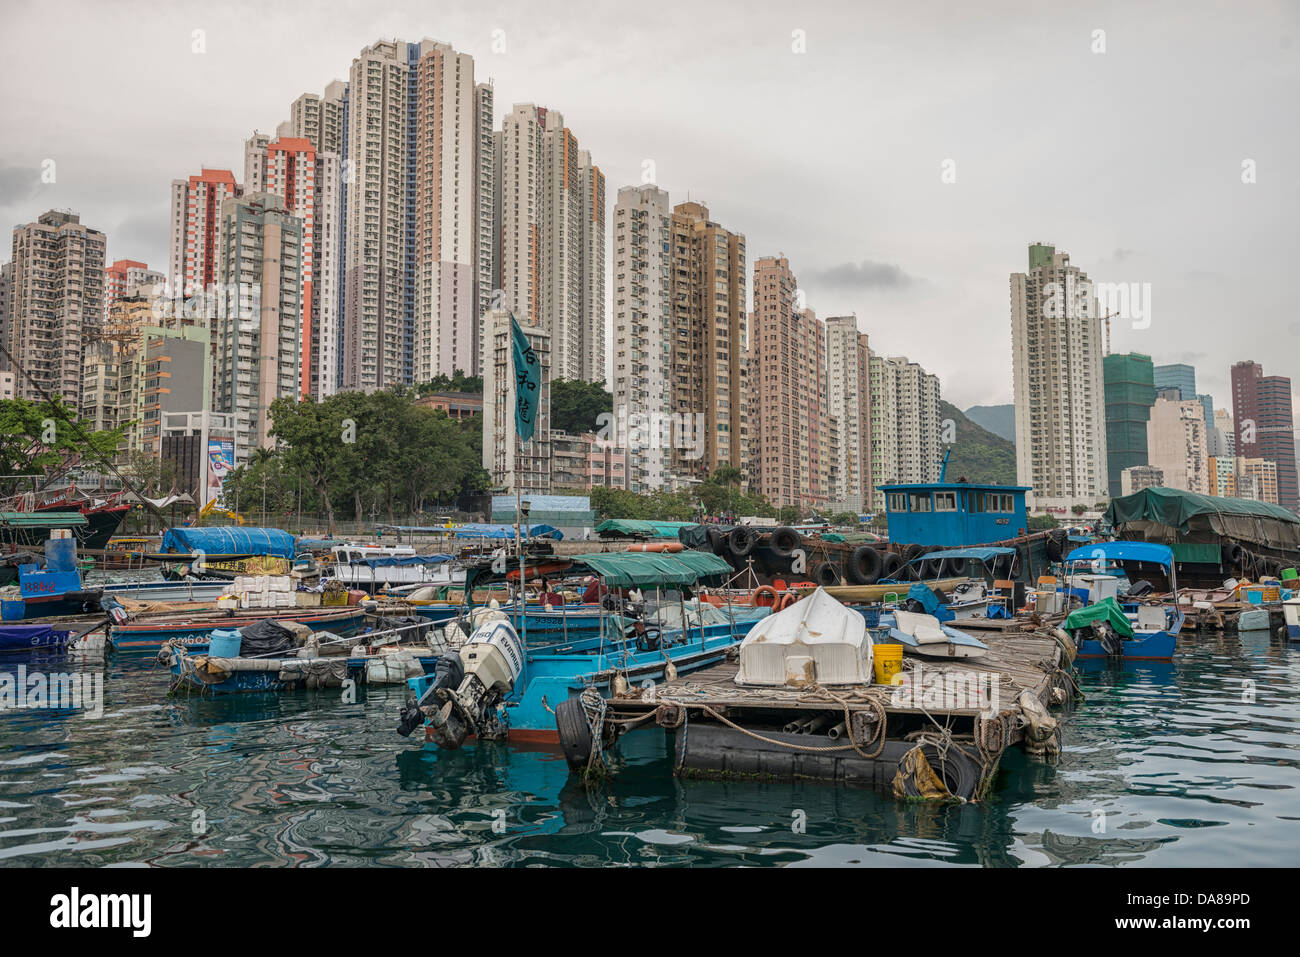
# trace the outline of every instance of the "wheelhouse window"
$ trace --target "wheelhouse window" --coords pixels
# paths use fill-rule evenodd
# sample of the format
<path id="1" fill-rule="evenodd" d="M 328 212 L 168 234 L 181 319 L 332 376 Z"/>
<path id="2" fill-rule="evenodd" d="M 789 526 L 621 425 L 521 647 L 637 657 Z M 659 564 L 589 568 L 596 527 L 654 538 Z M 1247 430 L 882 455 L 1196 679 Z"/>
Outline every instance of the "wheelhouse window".
<path id="1" fill-rule="evenodd" d="M 910 504 L 910 510 L 913 512 L 932 512 L 931 496 L 927 493 L 914 493 L 909 496 Z"/>
<path id="2" fill-rule="evenodd" d="M 957 494 L 954 492 L 936 492 L 934 495 L 935 511 L 944 512 L 957 510 Z"/>
<path id="3" fill-rule="evenodd" d="M 892 512 L 903 512 L 907 511 L 907 497 L 906 493 L 889 493 L 888 498 L 888 510 Z"/>

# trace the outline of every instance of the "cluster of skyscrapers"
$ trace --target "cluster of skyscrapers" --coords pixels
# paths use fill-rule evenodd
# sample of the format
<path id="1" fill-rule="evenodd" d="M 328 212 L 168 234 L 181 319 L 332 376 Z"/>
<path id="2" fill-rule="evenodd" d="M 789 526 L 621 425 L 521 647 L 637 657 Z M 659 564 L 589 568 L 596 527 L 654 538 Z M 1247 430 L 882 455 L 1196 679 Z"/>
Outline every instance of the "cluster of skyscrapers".
<path id="1" fill-rule="evenodd" d="M 128 425 L 127 449 L 156 454 L 173 426 L 229 444 L 234 462 L 271 443 L 270 402 L 419 384 L 458 370 L 483 377 L 483 464 L 499 487 L 543 493 L 604 482 L 640 492 L 683 489 L 728 466 L 774 505 L 823 510 L 882 509 L 879 485 L 936 480 L 943 451 L 939 379 L 906 358 L 875 353 L 854 315 L 818 318 L 784 255 L 749 257 L 744 234 L 715 221 L 700 201 L 677 202 L 653 182 L 621 188 L 613 209 L 608 291 L 605 176 L 557 110 L 518 103 L 497 122 L 493 84 L 476 78 L 474 59 L 447 43 L 378 41 L 362 50 L 343 79 L 294 99 L 273 135 L 256 131 L 244 142 L 242 171 L 204 167 L 171 183 L 169 262 L 160 271 L 132 258 L 106 262 L 106 237 L 70 212 L 52 210 L 13 231 L 12 261 L 0 267 L 0 338 L 14 362 L 0 371 L 0 390 L 31 399 L 57 394 L 101 428 Z M 1232 367 L 1232 412 L 1197 391 L 1191 366 L 1154 366 L 1146 355 L 1109 355 L 1108 321 L 1089 276 L 1052 245 L 1030 244 L 1027 270 L 1010 275 L 1017 474 L 1036 510 L 1067 512 L 1152 483 L 1299 506 L 1290 382 L 1249 362 Z M 513 443 L 510 319 L 522 325 L 545 370 L 536 439 L 518 450 Z M 550 428 L 550 382 L 559 378 L 609 384 L 615 411 L 574 435 Z"/>
<path id="2" fill-rule="evenodd" d="M 1195 369 L 1187 364 L 1154 365 L 1150 356 L 1138 353 L 1110 354 L 1105 324 L 1109 320 L 1096 295 L 1097 286 L 1065 254 L 1046 244 L 1031 244 L 1028 271 L 1011 275 L 1011 304 L 1018 481 L 1031 488 L 1030 507 L 1057 513 L 1092 506 L 1155 485 L 1215 496 L 1247 498 L 1300 510 L 1291 380 L 1283 376 L 1266 376 L 1257 362 L 1241 361 L 1231 367 L 1231 408 L 1216 408 L 1212 395 L 1197 392 Z"/>

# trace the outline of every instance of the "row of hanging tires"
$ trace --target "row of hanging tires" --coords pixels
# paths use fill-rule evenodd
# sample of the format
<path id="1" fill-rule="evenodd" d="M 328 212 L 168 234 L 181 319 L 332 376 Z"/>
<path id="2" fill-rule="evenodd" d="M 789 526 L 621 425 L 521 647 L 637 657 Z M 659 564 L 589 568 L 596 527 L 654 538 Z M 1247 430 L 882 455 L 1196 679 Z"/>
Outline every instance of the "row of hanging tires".
<path id="1" fill-rule="evenodd" d="M 1258 578 L 1263 576 L 1280 577 L 1283 570 L 1294 567 L 1298 564 L 1295 560 L 1280 559 L 1272 556 L 1257 554 L 1239 543 L 1231 542 L 1222 546 L 1222 557 L 1225 564 L 1235 572 L 1249 577 Z"/>
<path id="2" fill-rule="evenodd" d="M 907 563 L 919 556 L 942 548 L 912 544 L 895 551 L 868 545 L 860 545 L 842 562 L 824 559 L 812 563 L 808 569 L 808 579 L 819 585 L 836 585 L 845 580 L 854 585 L 870 585 L 882 580 L 929 580 L 961 576 L 966 570 L 966 561 L 961 559 L 931 559 L 909 567 Z M 749 526 L 736 526 L 730 529 L 710 528 L 707 533 L 713 553 L 732 560 L 738 569 L 760 544 L 762 533 Z M 773 530 L 764 545 L 778 559 L 788 559 L 804 542 L 796 529 L 783 526 Z M 992 570 L 996 577 L 1011 578 L 1019 571 L 1019 555 L 1007 555 L 996 559 Z M 788 573 L 788 568 L 766 568 L 767 572 Z"/>

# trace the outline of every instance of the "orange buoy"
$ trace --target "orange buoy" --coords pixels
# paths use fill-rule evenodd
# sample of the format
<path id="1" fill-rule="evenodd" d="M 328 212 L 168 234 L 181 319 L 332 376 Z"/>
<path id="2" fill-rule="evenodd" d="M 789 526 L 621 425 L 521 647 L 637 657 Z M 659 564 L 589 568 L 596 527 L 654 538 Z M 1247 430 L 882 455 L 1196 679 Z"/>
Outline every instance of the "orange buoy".
<path id="1" fill-rule="evenodd" d="M 628 546 L 626 551 L 633 552 L 674 553 L 680 552 L 684 549 L 684 545 L 680 542 L 648 542 L 633 544 Z"/>
<path id="2" fill-rule="evenodd" d="M 751 604 L 756 607 L 775 607 L 778 597 L 775 589 L 771 586 L 764 585 L 754 589 L 751 595 Z M 766 597 L 767 601 L 761 600 Z"/>

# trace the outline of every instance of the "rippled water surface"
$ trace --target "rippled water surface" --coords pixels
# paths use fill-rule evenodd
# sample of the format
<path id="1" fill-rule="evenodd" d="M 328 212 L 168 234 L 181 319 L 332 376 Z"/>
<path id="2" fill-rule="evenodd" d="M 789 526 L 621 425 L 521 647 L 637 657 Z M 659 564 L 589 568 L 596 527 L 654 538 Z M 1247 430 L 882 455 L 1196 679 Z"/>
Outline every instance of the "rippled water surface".
<path id="1" fill-rule="evenodd" d="M 452 865 L 465 864 L 952 865 L 1151 864 L 1183 867 L 1294 864 L 1300 757 L 1300 651 L 1265 633 L 1185 638 L 1173 664 L 1087 665 L 1080 679 L 1088 700 L 1067 721 L 1062 761 L 1054 767 L 1031 763 L 1017 751 L 1006 755 L 993 799 L 985 805 L 940 808 L 899 804 L 884 794 L 805 783 L 696 782 L 672 778 L 669 738 L 657 730 L 625 737 L 615 780 L 590 793 L 570 784 L 558 753 L 486 745 L 446 754 L 399 739 L 393 730 L 404 688 L 359 689 L 356 704 L 343 703 L 337 692 L 168 699 L 168 677 L 145 655 L 118 655 L 97 667 L 106 672 L 104 717 L 36 710 L 0 712 L 0 865 Z M 76 670 L 65 658 L 4 655 L 0 669 Z"/>

